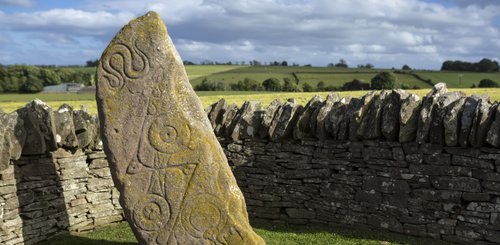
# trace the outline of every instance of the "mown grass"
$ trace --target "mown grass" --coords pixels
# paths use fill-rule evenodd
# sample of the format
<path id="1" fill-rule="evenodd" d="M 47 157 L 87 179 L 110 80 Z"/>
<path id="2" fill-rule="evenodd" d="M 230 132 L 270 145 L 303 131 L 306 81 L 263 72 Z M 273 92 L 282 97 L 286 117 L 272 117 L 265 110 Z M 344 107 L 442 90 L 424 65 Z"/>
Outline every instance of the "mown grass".
<path id="1" fill-rule="evenodd" d="M 285 100 L 289 98 L 294 98 L 298 103 L 303 105 L 309 101 L 314 95 L 318 95 L 325 99 L 329 92 L 311 92 L 307 93 L 303 92 L 298 93 L 286 92 L 279 93 L 273 92 L 249 91 L 201 91 L 197 93 L 204 107 L 208 106 L 223 98 L 228 102 L 241 106 L 247 100 L 256 100 L 261 102 L 263 106 L 266 106 L 275 99 Z M 11 112 L 26 105 L 28 102 L 36 98 L 40 99 L 45 102 L 53 108 L 57 108 L 65 103 L 75 108 L 80 108 L 80 105 L 85 105 L 91 114 L 97 114 L 97 108 L 94 94 L 0 94 L 0 108 L 6 112 Z M 453 88 L 448 91 L 463 91 L 466 95 L 479 94 L 488 94 L 491 101 L 500 101 L 500 88 L 480 89 L 461 89 Z M 343 91 L 338 93 L 343 97 L 360 97 L 369 91 Z M 408 92 L 416 94 L 421 98 L 429 92 L 429 89 L 420 89 L 418 90 L 408 90 Z"/>
<path id="2" fill-rule="evenodd" d="M 370 245 L 381 244 L 388 245 L 395 244 L 425 244 L 429 245 L 438 244 L 445 244 L 442 242 L 428 239 L 411 237 L 398 234 L 377 231 L 366 229 L 353 229 L 342 227 L 330 227 L 314 225 L 302 226 L 272 225 L 270 224 L 256 224 L 254 227 L 255 232 L 265 240 L 267 245 L 293 245 L 300 244 L 321 245 L 325 244 L 360 245 Z M 102 228 L 96 231 L 87 233 L 63 234 L 41 243 L 38 245 L 64 245 L 68 244 L 75 245 L 128 245 L 137 244 L 137 241 L 127 223 L 122 223 L 118 225 Z"/>

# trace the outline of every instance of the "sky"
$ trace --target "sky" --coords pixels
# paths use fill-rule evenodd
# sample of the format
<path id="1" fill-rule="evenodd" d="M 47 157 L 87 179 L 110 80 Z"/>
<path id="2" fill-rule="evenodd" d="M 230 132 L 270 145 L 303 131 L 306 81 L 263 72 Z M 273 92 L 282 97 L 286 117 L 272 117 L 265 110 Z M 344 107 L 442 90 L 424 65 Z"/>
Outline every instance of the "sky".
<path id="1" fill-rule="evenodd" d="M 98 59 L 114 35 L 132 19 L 152 10 L 158 12 L 166 23 L 169 34 L 183 59 L 198 63 L 205 60 L 224 62 L 247 62 L 257 60 L 261 62 L 282 61 L 304 65 L 325 66 L 343 59 L 351 66 L 369 63 L 381 68 L 401 67 L 405 64 L 418 69 L 439 69 L 444 60 L 461 60 L 476 62 L 483 58 L 500 60 L 500 1 L 496 0 L 237 0 L 164 0 L 160 1 L 110 0 L 0 0 L 0 64 L 84 65 L 86 61 Z"/>

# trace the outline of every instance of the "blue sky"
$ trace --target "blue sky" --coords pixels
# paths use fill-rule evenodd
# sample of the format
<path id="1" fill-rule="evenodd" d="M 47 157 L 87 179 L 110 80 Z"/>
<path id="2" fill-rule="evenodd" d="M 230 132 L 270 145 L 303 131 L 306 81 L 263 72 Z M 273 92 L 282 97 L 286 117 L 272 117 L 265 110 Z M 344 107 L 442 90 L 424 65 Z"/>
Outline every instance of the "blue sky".
<path id="1" fill-rule="evenodd" d="M 378 67 L 400 67 L 404 64 L 423 69 L 439 69 L 444 60 L 453 59 L 477 61 L 484 57 L 498 60 L 500 56 L 500 1 L 494 0 L 332 0 L 175 0 L 153 1 L 121 0 L 38 0 L 0 0 L 0 64 L 53 64 L 57 65 L 84 64 L 86 60 L 97 59 L 116 32 L 131 19 L 152 10 L 160 13 L 167 25 L 170 34 L 183 59 L 198 62 L 205 60 L 241 62 L 255 59 L 263 62 L 286 60 L 290 63 L 309 64 L 321 66 L 344 59 L 352 66 L 359 64 L 371 63 Z"/>

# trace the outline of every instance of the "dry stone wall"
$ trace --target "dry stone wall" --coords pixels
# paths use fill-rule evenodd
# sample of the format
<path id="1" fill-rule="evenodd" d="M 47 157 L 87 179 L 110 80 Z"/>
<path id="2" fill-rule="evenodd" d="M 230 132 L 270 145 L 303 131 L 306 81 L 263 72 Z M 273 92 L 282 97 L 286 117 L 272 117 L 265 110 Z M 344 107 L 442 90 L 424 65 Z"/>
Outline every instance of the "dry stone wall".
<path id="1" fill-rule="evenodd" d="M 17 244 L 34 244 L 64 231 L 85 231 L 123 221 L 122 209 L 118 201 L 119 193 L 114 187 L 109 167 L 98 136 L 98 124 L 95 116 L 91 116 L 84 110 L 73 110 L 66 105 L 55 111 L 40 101 L 35 101 L 14 113 L 6 114 L 0 113 L 0 129 L 3 142 L 0 148 L 0 232 L 0 244 L 10 245 Z"/>
<path id="2" fill-rule="evenodd" d="M 283 102 L 274 101 L 266 109 L 258 102 L 246 102 L 240 107 L 220 101 L 206 109 L 211 124 L 223 147 L 245 199 L 251 220 L 297 224 L 341 224 L 369 227 L 417 236 L 430 237 L 456 243 L 500 244 L 500 119 L 498 103 L 491 103 L 486 96 L 466 96 L 458 92 L 449 93 L 442 84 L 438 84 L 422 99 L 402 91 L 371 92 L 360 98 L 342 98 L 337 94 L 330 94 L 325 100 L 316 96 L 304 106 L 299 105 L 292 99 Z M 13 113 L 0 113 L 0 244 L 32 244 L 63 231 L 84 231 L 124 220 L 118 201 L 119 194 L 114 187 L 99 137 L 98 119 L 82 110 L 75 110 L 66 106 L 53 110 L 41 101 L 34 101 Z"/>
<path id="3" fill-rule="evenodd" d="M 247 102 L 239 109 L 221 100 L 206 109 L 216 133 L 219 137 L 240 186 L 245 195 L 250 217 L 255 220 L 296 224 L 341 224 L 370 227 L 417 236 L 439 239 L 454 243 L 500 244 L 500 155 L 499 142 L 500 114 L 498 103 L 490 103 L 487 96 L 466 96 L 460 92 L 447 92 L 445 84 L 438 84 L 421 100 L 416 96 L 399 90 L 391 91 L 371 92 L 360 98 L 342 98 L 336 94 L 330 94 L 324 101 L 319 97 L 314 97 L 305 106 L 297 105 L 292 99 L 285 102 L 273 101 L 267 109 L 263 110 L 258 102 Z"/>

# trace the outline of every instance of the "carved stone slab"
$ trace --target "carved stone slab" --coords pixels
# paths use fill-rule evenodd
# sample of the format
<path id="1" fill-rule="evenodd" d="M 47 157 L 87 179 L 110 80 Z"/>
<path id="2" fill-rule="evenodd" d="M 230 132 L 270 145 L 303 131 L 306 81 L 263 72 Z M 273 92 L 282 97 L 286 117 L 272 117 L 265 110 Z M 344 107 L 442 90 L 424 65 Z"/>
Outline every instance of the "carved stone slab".
<path id="1" fill-rule="evenodd" d="M 112 170 L 114 182 L 122 194 L 120 201 L 128 221 L 141 244 L 264 244 L 263 240 L 254 232 L 249 224 L 245 201 L 199 100 L 191 87 L 181 60 L 167 33 L 166 28 L 159 15 L 150 11 L 145 15 L 133 20 L 116 35 L 102 55 L 97 73 L 97 98 L 102 137 L 106 154 Z"/>

